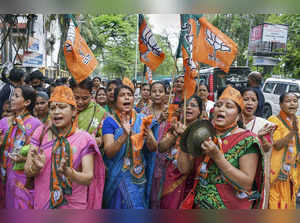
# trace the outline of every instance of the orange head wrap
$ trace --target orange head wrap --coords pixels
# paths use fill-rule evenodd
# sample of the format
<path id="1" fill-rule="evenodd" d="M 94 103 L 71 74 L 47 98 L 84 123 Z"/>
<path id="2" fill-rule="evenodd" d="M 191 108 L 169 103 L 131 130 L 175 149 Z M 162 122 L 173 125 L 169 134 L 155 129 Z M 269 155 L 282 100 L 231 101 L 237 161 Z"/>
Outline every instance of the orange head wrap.
<path id="1" fill-rule="evenodd" d="M 66 103 L 74 106 L 75 107 L 77 106 L 76 103 L 72 90 L 68 87 L 63 85 L 61 86 L 55 87 L 52 93 L 49 101 L 52 102 L 57 102 Z"/>
<path id="2" fill-rule="evenodd" d="M 126 77 L 124 77 L 122 81 L 122 84 L 127 86 L 131 88 L 134 93 L 134 86 L 132 82 Z"/>
<path id="3" fill-rule="evenodd" d="M 236 88 L 235 90 L 232 86 L 228 85 L 230 86 L 227 86 L 225 90 L 224 90 L 222 94 L 219 98 L 220 99 L 230 99 L 240 106 L 241 110 L 244 110 L 244 104 L 243 99 L 240 93 Z"/>

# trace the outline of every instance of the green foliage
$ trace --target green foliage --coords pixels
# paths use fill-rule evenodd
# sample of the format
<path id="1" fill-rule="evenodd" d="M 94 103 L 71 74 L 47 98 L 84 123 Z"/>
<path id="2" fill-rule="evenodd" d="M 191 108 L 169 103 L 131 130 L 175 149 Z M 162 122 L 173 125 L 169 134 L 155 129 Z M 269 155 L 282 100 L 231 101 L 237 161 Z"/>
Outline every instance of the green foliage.
<path id="1" fill-rule="evenodd" d="M 269 17 L 269 15 L 261 14 L 217 14 L 216 16 L 210 19 L 213 25 L 215 26 L 237 43 L 239 52 L 236 59 L 238 66 L 242 66 L 246 65 L 248 45 L 249 39 L 249 35 L 250 27 L 258 25 L 264 22 L 265 19 Z"/>

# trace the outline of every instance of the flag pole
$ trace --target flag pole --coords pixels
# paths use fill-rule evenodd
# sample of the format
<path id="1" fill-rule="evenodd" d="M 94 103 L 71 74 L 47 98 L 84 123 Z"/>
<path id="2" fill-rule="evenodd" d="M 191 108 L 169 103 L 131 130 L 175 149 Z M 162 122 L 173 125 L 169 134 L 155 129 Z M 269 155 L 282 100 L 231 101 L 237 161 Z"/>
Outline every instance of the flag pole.
<path id="1" fill-rule="evenodd" d="M 184 91 L 184 125 L 186 125 L 186 117 L 187 103 L 186 105 L 187 99 L 187 93 L 185 88 Z"/>
<path id="2" fill-rule="evenodd" d="M 177 74 L 178 70 L 176 57 L 177 56 L 173 57 L 174 63 L 174 72 L 172 74 L 172 83 L 171 81 L 172 85 L 172 88 L 170 89 L 168 103 L 168 108 L 171 103 L 171 97 L 174 87 L 175 74 Z"/>
<path id="3" fill-rule="evenodd" d="M 139 38 L 138 40 L 139 32 L 139 14 L 137 14 L 137 25 L 136 30 L 137 28 L 136 34 L 137 38 L 136 43 L 136 54 L 135 69 L 135 79 L 137 82 L 137 71 L 138 55 L 138 46 Z"/>

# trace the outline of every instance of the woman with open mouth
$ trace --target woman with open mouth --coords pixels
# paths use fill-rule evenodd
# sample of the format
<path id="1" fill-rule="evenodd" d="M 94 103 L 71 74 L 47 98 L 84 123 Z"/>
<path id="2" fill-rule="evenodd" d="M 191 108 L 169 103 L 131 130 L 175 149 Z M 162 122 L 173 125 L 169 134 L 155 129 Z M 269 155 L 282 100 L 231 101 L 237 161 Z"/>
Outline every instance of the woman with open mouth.
<path id="1" fill-rule="evenodd" d="M 181 208 L 186 209 L 196 208 L 205 209 L 248 209 L 261 207 L 261 194 L 263 187 L 263 160 L 259 138 L 251 132 L 243 129 L 238 126 L 238 122 L 241 117 L 241 113 L 244 108 L 243 98 L 238 90 L 228 86 L 224 91 L 218 100 L 215 105 L 212 123 L 216 130 L 216 137 L 205 140 L 199 147 L 203 155 L 196 159 L 190 154 L 180 151 L 178 161 L 178 169 L 184 174 L 190 173 L 193 169 L 196 173 L 194 180 L 194 186 L 181 205 Z"/>
<path id="2" fill-rule="evenodd" d="M 32 87 L 22 86 L 15 89 L 11 101 L 11 110 L 15 115 L 12 117 L 0 119 L 1 141 L 0 140 L 1 148 L 1 178 L 3 183 L 6 182 L 5 196 L 5 208 L 10 209 L 33 209 L 33 201 L 34 191 L 30 188 L 25 188 L 26 182 L 26 176 L 24 173 L 24 165 L 26 160 L 27 152 L 26 147 L 29 143 L 31 134 L 41 123 L 38 119 L 32 116 L 32 114 L 36 99 L 36 95 L 35 91 Z"/>
<path id="3" fill-rule="evenodd" d="M 273 146 L 271 158 L 270 183 L 269 208 L 272 209 L 296 209 L 296 195 L 298 191 L 300 182 L 299 147 L 300 149 L 299 139 L 300 117 L 295 115 L 299 107 L 297 94 L 292 93 L 285 93 L 280 96 L 279 100 L 281 109 L 279 115 L 275 116 L 271 116 L 268 120 L 274 123 L 278 126 L 273 135 Z"/>
<path id="4" fill-rule="evenodd" d="M 247 88 L 242 91 L 242 95 L 245 107 L 243 111 L 243 121 L 246 129 L 258 135 L 261 141 L 262 148 L 264 152 L 264 161 L 265 181 L 264 196 L 263 209 L 268 208 L 268 203 L 270 184 L 270 163 L 272 144 L 272 135 L 276 128 L 275 124 L 264 119 L 254 115 L 258 107 L 259 102 L 258 101 L 258 94 L 256 89 L 251 88 Z"/>
<path id="5" fill-rule="evenodd" d="M 71 78 L 70 85 L 76 101 L 78 113 L 78 125 L 79 129 L 85 130 L 90 134 L 95 137 L 98 147 L 101 148 L 103 143 L 102 136 L 102 128 L 103 122 L 106 116 L 105 109 L 92 100 L 92 92 L 93 82 L 89 77 L 78 84 L 77 84 L 75 80 Z"/>
<path id="6" fill-rule="evenodd" d="M 185 126 L 179 121 L 171 124 L 172 126 L 166 133 L 159 142 L 159 153 L 161 158 L 160 169 L 156 168 L 157 171 L 155 173 L 160 177 L 159 180 L 158 189 L 156 195 L 159 202 L 159 208 L 164 209 L 178 209 L 186 194 L 191 188 L 192 183 L 190 174 L 182 174 L 178 169 L 177 163 L 179 151 L 181 150 L 179 143 L 181 134 L 184 132 L 185 128 L 195 121 L 201 117 L 202 111 L 202 101 L 199 96 L 194 95 L 187 101 L 186 112 L 186 120 L 187 126 Z"/>
<path id="7" fill-rule="evenodd" d="M 35 194 L 34 201 L 34 209 L 100 209 L 102 204 L 102 195 L 104 186 L 105 174 L 105 167 L 97 145 L 95 140 L 90 134 L 85 131 L 78 129 L 76 103 L 72 90 L 66 86 L 59 86 L 54 89 L 49 101 L 49 107 L 51 122 L 51 126 L 42 125 L 36 129 L 31 138 L 31 146 L 25 166 L 25 172 L 28 177 L 34 177 Z"/>
<path id="8" fill-rule="evenodd" d="M 152 174 L 154 167 L 154 162 L 155 152 L 157 148 L 157 144 L 151 129 L 151 117 L 145 117 L 144 114 L 138 113 L 133 109 L 134 105 L 134 89 L 127 85 L 122 85 L 115 90 L 115 102 L 116 108 L 112 116 L 108 116 L 105 120 L 103 126 L 104 152 L 104 159 L 108 171 L 107 173 L 103 204 L 105 208 L 112 209 L 127 209 L 131 208 L 138 209 L 142 209 L 149 208 L 149 201 L 152 179 Z M 137 141 L 134 140 L 136 136 L 142 136 L 138 142 L 141 147 L 137 147 Z M 147 119 L 148 125 L 144 124 Z M 142 135 L 141 131 L 145 133 Z"/>

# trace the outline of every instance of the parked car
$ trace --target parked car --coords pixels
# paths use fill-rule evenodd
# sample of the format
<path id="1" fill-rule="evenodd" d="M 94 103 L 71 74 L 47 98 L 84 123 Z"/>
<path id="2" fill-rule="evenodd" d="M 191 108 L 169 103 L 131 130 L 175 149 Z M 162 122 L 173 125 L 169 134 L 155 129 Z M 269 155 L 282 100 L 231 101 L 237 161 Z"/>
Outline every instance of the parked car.
<path id="1" fill-rule="evenodd" d="M 267 118 L 272 115 L 278 115 L 280 110 L 279 99 L 280 95 L 284 93 L 285 92 L 292 92 L 297 94 L 297 95 L 299 99 L 300 93 L 300 80 L 294 79 L 272 78 L 268 78 L 264 83 L 262 90 L 265 98 L 264 113 L 264 118 Z M 297 115 L 300 115 L 300 111 L 298 108 Z"/>

